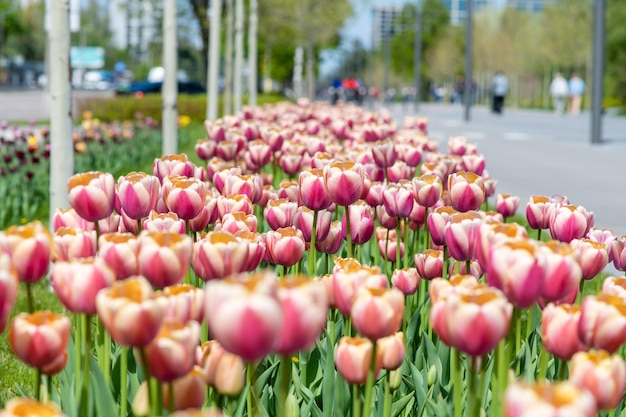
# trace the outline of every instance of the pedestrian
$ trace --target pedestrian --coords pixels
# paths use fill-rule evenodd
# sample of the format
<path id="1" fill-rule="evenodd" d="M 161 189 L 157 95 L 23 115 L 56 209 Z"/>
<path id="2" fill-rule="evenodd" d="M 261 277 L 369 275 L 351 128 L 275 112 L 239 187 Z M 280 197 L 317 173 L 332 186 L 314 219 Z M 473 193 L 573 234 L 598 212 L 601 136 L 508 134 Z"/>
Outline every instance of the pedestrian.
<path id="1" fill-rule="evenodd" d="M 565 107 L 565 101 L 569 91 L 568 83 L 566 79 L 561 75 L 563 74 L 557 72 L 549 87 L 549 92 L 553 100 L 553 104 L 555 109 L 555 114 L 560 115 L 564 113 Z"/>
<path id="2" fill-rule="evenodd" d="M 569 110 L 572 115 L 578 115 L 580 112 L 582 97 L 585 91 L 585 82 L 579 77 L 577 73 L 573 73 L 570 79 L 568 84 L 570 97 L 570 106 Z"/>
<path id="3" fill-rule="evenodd" d="M 453 101 L 453 103 L 461 104 L 463 103 L 464 95 L 464 81 L 463 77 L 457 75 L 454 87 L 454 92 L 452 97 Z"/>
<path id="4" fill-rule="evenodd" d="M 493 112 L 497 114 L 501 114 L 504 106 L 505 98 L 508 92 L 509 88 L 509 83 L 508 79 L 502 71 L 497 71 L 492 81 L 492 91 L 493 99 L 492 108 Z"/>

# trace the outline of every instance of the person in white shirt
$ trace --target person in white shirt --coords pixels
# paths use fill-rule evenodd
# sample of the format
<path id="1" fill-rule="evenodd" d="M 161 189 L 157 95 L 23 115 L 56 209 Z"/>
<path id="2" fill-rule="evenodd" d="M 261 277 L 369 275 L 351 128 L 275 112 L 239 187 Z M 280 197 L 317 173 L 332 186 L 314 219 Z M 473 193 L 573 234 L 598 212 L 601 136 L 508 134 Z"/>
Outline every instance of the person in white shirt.
<path id="1" fill-rule="evenodd" d="M 492 108 L 493 112 L 497 114 L 501 114 L 504 106 L 504 101 L 509 89 L 509 82 L 507 78 L 502 71 L 497 71 L 492 83 L 493 103 Z"/>
<path id="2" fill-rule="evenodd" d="M 556 73 L 555 77 L 552 81 L 549 88 L 549 92 L 553 100 L 553 104 L 557 115 L 560 115 L 564 113 L 566 101 L 569 91 L 568 83 L 561 73 Z"/>

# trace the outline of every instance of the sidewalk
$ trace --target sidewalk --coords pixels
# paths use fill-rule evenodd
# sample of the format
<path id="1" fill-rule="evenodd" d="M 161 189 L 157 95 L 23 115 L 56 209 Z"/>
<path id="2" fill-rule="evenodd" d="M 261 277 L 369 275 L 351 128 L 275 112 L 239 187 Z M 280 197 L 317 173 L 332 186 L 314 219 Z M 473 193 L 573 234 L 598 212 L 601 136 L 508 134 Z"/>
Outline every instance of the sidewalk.
<path id="1" fill-rule="evenodd" d="M 401 124 L 405 115 L 422 115 L 429 118 L 429 135 L 440 142 L 440 151 L 447 152 L 447 141 L 450 136 L 460 135 L 477 144 L 478 152 L 486 157 L 486 168 L 491 176 L 498 181 L 497 192 L 517 195 L 521 199 L 519 213 L 523 215 L 526 203 L 530 196 L 559 194 L 567 196 L 573 204 L 582 206 L 595 213 L 595 227 L 613 229 L 616 235 L 626 234 L 626 118 L 608 115 L 603 117 L 603 142 L 599 144 L 590 144 L 591 115 L 587 112 L 577 116 L 557 116 L 547 111 L 505 109 L 503 115 L 494 115 L 486 108 L 472 108 L 470 122 L 464 122 L 464 107 L 445 104 L 420 104 L 417 114 L 412 105 L 397 104 L 385 107 L 393 113 L 396 121 Z"/>

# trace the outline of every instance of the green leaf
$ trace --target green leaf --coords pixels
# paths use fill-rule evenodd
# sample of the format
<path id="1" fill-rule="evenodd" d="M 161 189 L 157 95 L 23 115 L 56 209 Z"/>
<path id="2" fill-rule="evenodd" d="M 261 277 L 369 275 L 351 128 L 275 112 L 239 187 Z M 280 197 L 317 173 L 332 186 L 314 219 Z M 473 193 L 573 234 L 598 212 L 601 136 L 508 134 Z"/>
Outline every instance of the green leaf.
<path id="1" fill-rule="evenodd" d="M 118 410 L 117 405 L 114 399 L 109 386 L 105 380 L 102 372 L 95 357 L 91 356 L 90 359 L 90 394 L 91 398 L 95 398 L 95 405 L 96 415 L 100 417 L 106 417 L 118 414 Z"/>
<path id="2" fill-rule="evenodd" d="M 333 350 L 333 346 L 329 337 L 325 337 L 325 348 L 323 357 L 324 363 L 324 377 L 322 381 L 322 405 L 323 415 L 326 417 L 333 417 L 335 408 L 334 406 L 336 393 L 334 383 L 336 378 L 331 377 L 336 373 L 335 368 Z"/>
<path id="3" fill-rule="evenodd" d="M 418 415 L 421 415 L 423 408 L 425 405 L 427 397 L 426 390 L 424 386 L 425 382 L 420 372 L 416 366 L 410 363 L 411 374 L 414 384 L 415 395 L 417 402 L 418 411 Z"/>
<path id="4" fill-rule="evenodd" d="M 413 391 L 408 394 L 402 397 L 392 404 L 391 409 L 391 417 L 396 417 L 400 415 L 404 410 L 406 408 L 410 409 L 412 405 L 410 403 L 414 400 L 415 396 L 415 392 Z"/>

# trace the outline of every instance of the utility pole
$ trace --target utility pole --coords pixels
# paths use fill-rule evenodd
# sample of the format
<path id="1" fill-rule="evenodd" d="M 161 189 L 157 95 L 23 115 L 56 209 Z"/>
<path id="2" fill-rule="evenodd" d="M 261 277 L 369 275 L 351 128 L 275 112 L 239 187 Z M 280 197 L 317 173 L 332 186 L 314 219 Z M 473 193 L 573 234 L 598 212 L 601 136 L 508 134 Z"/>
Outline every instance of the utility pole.
<path id="1" fill-rule="evenodd" d="M 465 112 L 464 117 L 465 121 L 470 121 L 470 111 L 472 103 L 472 62 L 473 40 L 473 0 L 467 0 L 466 30 L 465 39 L 466 37 L 465 58 L 465 69 L 464 90 Z"/>
<path id="2" fill-rule="evenodd" d="M 177 32 L 176 9 L 176 0 L 165 0 L 164 4 L 163 23 L 164 42 L 163 43 L 163 56 L 164 78 L 162 88 L 162 151 L 163 155 L 178 153 L 178 122 L 177 118 L 178 114 L 177 109 L 178 82 L 177 77 L 178 68 L 177 59 Z"/>
<path id="3" fill-rule="evenodd" d="M 220 46 L 221 42 L 220 31 L 222 11 L 222 0 L 212 0 L 211 9 L 209 56 L 208 59 L 209 67 L 207 85 L 208 99 L 207 112 L 206 116 L 207 120 L 215 120 L 218 116 L 218 108 L 219 86 L 218 80 L 219 76 Z"/>
<path id="4" fill-rule="evenodd" d="M 414 62 L 414 71 L 416 95 L 415 98 L 415 111 L 418 111 L 419 107 L 421 88 L 421 73 L 422 51 L 422 21 L 421 0 L 417 0 L 415 17 Z"/>
<path id="5" fill-rule="evenodd" d="M 250 8 L 248 35 L 248 89 L 249 99 L 248 103 L 251 107 L 257 105 L 257 56 L 258 18 L 258 0 L 250 0 L 249 4 Z"/>
<path id="6" fill-rule="evenodd" d="M 603 96 L 604 55 L 605 43 L 605 0 L 595 0 L 594 11 L 593 59 L 592 100 L 591 142 L 593 144 L 598 144 L 602 142 L 602 118 Z"/>

